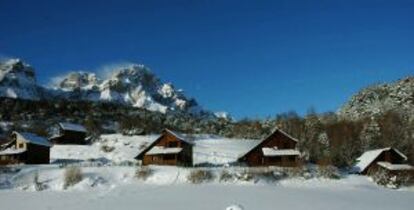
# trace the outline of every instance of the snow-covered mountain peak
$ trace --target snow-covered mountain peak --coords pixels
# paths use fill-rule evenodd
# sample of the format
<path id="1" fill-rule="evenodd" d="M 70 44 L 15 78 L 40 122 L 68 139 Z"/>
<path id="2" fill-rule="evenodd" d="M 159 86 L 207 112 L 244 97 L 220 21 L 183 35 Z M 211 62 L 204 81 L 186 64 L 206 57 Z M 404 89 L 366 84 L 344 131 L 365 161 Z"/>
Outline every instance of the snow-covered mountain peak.
<path id="1" fill-rule="evenodd" d="M 39 88 L 37 87 L 35 75 L 33 68 L 19 59 L 9 59 L 0 62 L 0 96 L 3 97 L 17 98 L 39 100 L 40 96 Z"/>
<path id="2" fill-rule="evenodd" d="M 117 66 L 105 69 L 108 73 L 105 78 L 99 78 L 96 74 L 84 72 L 73 72 L 60 79 L 53 89 L 67 93 L 66 97 L 72 99 L 95 101 L 103 101 L 124 104 L 149 110 L 165 113 L 169 111 L 179 111 L 188 112 L 194 114 L 205 114 L 210 113 L 203 110 L 194 99 L 186 97 L 181 90 L 176 90 L 174 86 L 170 83 L 163 83 L 150 69 L 143 65 L 139 64 L 125 64 L 127 65 Z"/>
<path id="3" fill-rule="evenodd" d="M 97 77 L 95 73 L 91 73 L 80 71 L 78 72 L 71 72 L 66 75 L 63 79 L 56 84 L 57 88 L 59 88 L 66 91 L 72 91 L 77 89 L 81 89 L 88 90 L 97 88 L 100 82 L 101 82 Z"/>

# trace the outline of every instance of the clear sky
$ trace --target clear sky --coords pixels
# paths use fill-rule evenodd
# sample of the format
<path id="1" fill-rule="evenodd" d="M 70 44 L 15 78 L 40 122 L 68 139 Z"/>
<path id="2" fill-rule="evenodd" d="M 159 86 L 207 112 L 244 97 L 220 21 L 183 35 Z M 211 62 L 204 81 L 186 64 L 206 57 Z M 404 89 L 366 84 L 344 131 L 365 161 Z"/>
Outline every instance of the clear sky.
<path id="1" fill-rule="evenodd" d="M 312 106 L 319 112 L 335 111 L 354 93 L 361 88 L 374 83 L 391 81 L 414 74 L 414 1 L 374 1 L 294 0 L 278 1 L 209 0 L 189 1 L 158 0 L 138 1 L 71 0 L 63 1 L 56 0 L 42 1 L 0 0 L 0 57 L 20 57 L 35 67 L 39 82 L 46 85 L 50 78 L 71 70 L 92 70 L 97 71 L 105 65 L 123 62 L 133 62 L 146 64 L 164 81 L 173 83 L 176 87 L 184 89 L 188 95 L 193 96 L 207 109 L 228 111 L 237 118 L 273 116 L 278 113 L 295 110 L 303 115 Z"/>

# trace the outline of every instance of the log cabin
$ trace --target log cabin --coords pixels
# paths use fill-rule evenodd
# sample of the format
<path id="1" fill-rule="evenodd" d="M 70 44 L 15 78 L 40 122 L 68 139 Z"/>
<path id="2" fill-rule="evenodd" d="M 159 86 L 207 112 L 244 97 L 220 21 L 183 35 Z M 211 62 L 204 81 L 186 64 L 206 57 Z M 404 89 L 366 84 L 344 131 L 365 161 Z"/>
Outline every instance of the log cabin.
<path id="1" fill-rule="evenodd" d="M 164 129 L 159 137 L 148 147 L 139 154 L 136 159 L 142 161 L 142 165 L 165 165 L 188 166 L 193 166 L 193 143 L 188 136 L 166 129 Z"/>
<path id="2" fill-rule="evenodd" d="M 69 123 L 65 123 L 61 122 L 63 123 L 58 123 L 58 133 L 50 138 L 50 141 L 54 143 L 55 144 L 76 144 L 83 145 L 87 143 L 85 139 L 87 134 L 87 131 L 85 127 L 81 125 L 77 124 Z"/>
<path id="3" fill-rule="evenodd" d="M 294 167 L 298 166 L 301 153 L 296 149 L 296 145 L 298 140 L 292 137 L 286 133 L 279 129 L 275 129 L 271 134 L 264 139 L 256 146 L 248 152 L 238 159 L 239 162 L 247 164 L 249 166 L 271 166 L 290 167 Z"/>
<path id="4" fill-rule="evenodd" d="M 24 132 L 18 132 L 14 131 L 10 136 L 11 140 L 7 146 L 0 152 L 0 165 L 19 164 L 49 164 L 50 160 L 50 148 L 52 145 L 46 138 L 38 136 L 32 133 Z"/>
<path id="5" fill-rule="evenodd" d="M 414 167 L 406 163 L 408 159 L 407 156 L 402 153 L 398 150 L 389 146 L 388 148 L 377 149 L 364 152 L 357 160 L 357 165 L 356 163 L 355 168 L 357 173 L 365 175 L 369 175 L 374 172 L 381 168 L 385 170 L 389 173 L 395 175 L 408 173 L 414 175 Z"/>

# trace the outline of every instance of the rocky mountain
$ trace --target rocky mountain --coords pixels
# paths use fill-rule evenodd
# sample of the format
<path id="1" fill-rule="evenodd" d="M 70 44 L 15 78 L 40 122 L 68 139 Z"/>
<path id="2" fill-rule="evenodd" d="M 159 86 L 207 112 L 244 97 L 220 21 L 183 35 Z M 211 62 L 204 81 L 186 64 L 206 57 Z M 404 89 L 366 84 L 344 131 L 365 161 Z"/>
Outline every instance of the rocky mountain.
<path id="1" fill-rule="evenodd" d="M 352 97 L 338 112 L 339 115 L 348 119 L 360 119 L 364 117 L 370 117 L 380 115 L 388 111 L 392 111 L 401 113 L 413 119 L 414 119 L 414 77 L 408 77 L 389 84 L 384 84 L 374 85 L 363 89 Z"/>
<path id="2" fill-rule="evenodd" d="M 11 59 L 0 62 L 0 97 L 17 98 L 24 99 L 37 100 L 41 99 L 42 95 L 42 88 L 37 85 L 35 75 L 34 69 L 29 65 L 25 63 L 18 59 Z"/>
<path id="3" fill-rule="evenodd" d="M 205 110 L 192 98 L 186 97 L 182 90 L 177 90 L 172 84 L 163 82 L 145 66 L 136 64 L 129 64 L 111 69 L 111 74 L 106 78 L 98 78 L 96 74 L 85 72 L 72 72 L 56 81 L 53 87 L 47 89 L 37 84 L 34 69 L 17 58 L 0 62 L 0 97 L 16 98 L 34 100 L 44 99 L 49 100 L 57 99 L 61 98 L 71 100 L 117 103 L 163 113 L 170 112 L 182 112 L 202 116 L 209 116 L 216 117 L 213 113 Z"/>
<path id="4" fill-rule="evenodd" d="M 163 113 L 170 111 L 184 111 L 196 114 L 200 114 L 204 112 L 194 99 L 186 97 L 182 91 L 176 89 L 171 83 L 164 83 L 158 78 L 145 66 L 136 64 L 129 64 L 112 70 L 112 72 L 108 78 L 104 79 L 98 78 L 94 73 L 80 72 L 71 72 L 55 85 L 54 89 L 58 91 L 63 92 L 65 96 L 71 99 L 77 99 L 95 101 L 105 101 L 119 103 L 147 109 L 151 111 L 157 111 Z"/>

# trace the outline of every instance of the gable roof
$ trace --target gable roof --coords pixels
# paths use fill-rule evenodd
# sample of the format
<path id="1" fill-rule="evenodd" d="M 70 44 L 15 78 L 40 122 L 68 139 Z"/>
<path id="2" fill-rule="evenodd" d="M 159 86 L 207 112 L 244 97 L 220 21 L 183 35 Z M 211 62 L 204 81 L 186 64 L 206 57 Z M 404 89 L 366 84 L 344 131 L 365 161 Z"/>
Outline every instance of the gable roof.
<path id="1" fill-rule="evenodd" d="M 161 135 L 152 143 L 145 149 L 138 154 L 135 158 L 135 159 L 139 159 L 145 154 L 153 148 L 161 139 L 165 134 L 166 133 L 168 133 L 172 135 L 178 139 L 179 140 L 187 143 L 191 145 L 194 145 L 194 142 L 189 140 L 188 140 L 187 136 L 189 136 L 190 135 L 182 134 L 181 134 L 177 132 L 172 131 L 168 129 L 164 129 Z"/>
<path id="2" fill-rule="evenodd" d="M 165 132 L 169 133 L 174 136 L 178 139 L 185 142 L 190 144 L 192 145 L 195 143 L 191 140 L 189 140 L 193 137 L 191 135 L 187 134 L 178 133 L 178 132 L 167 129 L 164 129 Z"/>
<path id="3" fill-rule="evenodd" d="M 384 152 L 387 151 L 393 150 L 401 157 L 405 160 L 407 160 L 407 157 L 402 153 L 396 149 L 395 149 L 391 147 L 389 147 L 385 148 L 367 151 L 362 154 L 359 158 L 357 158 L 358 163 L 355 166 L 355 170 L 356 168 L 357 172 L 361 173 L 366 170 L 369 165 L 380 155 Z"/>
<path id="4" fill-rule="evenodd" d="M 275 134 L 278 132 L 292 140 L 296 142 L 297 144 L 298 140 L 295 138 L 294 138 L 285 132 L 278 128 L 275 128 L 272 133 L 262 140 L 254 147 L 246 153 L 243 155 L 239 157 L 239 160 L 243 158 L 244 157 L 249 154 L 257 148 L 261 146 L 261 145 Z"/>
<path id="5" fill-rule="evenodd" d="M 87 131 L 85 127 L 83 125 L 71 123 L 65 122 L 61 122 L 60 124 L 59 122 L 59 126 L 64 130 L 71 131 L 81 132 L 86 133 Z"/>
<path id="6" fill-rule="evenodd" d="M 20 137 L 21 140 L 27 143 L 28 143 L 45 146 L 50 147 L 53 145 L 47 140 L 47 138 L 39 136 L 35 134 L 27 132 L 20 132 L 14 131 L 13 134 L 14 134 L 19 137 Z"/>

